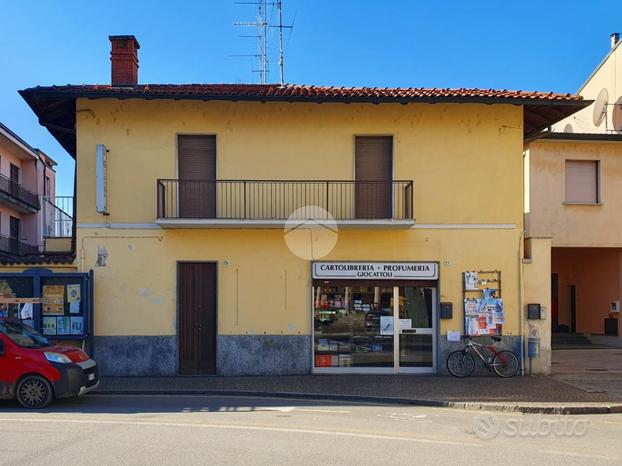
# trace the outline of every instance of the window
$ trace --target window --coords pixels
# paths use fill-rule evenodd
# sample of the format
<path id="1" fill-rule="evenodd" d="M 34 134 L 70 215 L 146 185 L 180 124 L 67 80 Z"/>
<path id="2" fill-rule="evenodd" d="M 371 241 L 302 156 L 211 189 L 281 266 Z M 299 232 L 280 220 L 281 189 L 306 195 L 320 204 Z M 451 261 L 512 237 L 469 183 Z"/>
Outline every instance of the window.
<path id="1" fill-rule="evenodd" d="M 51 177 L 46 176 L 45 175 L 44 182 L 44 196 L 50 196 L 51 194 L 50 187 L 51 189 L 50 178 Z"/>
<path id="2" fill-rule="evenodd" d="M 599 183 L 599 161 L 573 160 L 566 160 L 566 203 L 575 204 L 596 204 L 600 202 Z"/>

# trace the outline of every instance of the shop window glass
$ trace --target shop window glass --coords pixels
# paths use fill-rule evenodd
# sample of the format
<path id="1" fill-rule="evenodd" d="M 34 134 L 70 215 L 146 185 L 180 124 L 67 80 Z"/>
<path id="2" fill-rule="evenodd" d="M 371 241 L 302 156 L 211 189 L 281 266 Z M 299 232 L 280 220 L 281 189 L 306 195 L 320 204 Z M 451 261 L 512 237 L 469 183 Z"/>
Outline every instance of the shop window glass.
<path id="1" fill-rule="evenodd" d="M 375 285 L 343 286 L 326 281 L 314 285 L 314 367 L 394 367 L 393 293 L 393 287 Z"/>

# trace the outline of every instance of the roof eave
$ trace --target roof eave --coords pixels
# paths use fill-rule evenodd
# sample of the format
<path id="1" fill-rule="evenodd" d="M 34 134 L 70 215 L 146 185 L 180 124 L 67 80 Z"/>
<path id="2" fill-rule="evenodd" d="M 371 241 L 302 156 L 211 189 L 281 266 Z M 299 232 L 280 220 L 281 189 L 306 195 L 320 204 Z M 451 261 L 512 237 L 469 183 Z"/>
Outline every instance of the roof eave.
<path id="1" fill-rule="evenodd" d="M 39 123 L 47 128 L 69 154 L 75 158 L 76 154 L 75 129 L 75 103 L 77 98 L 94 99 L 133 99 L 223 101 L 301 103 L 333 103 L 410 104 L 422 103 L 429 104 L 479 104 L 496 105 L 501 104 L 524 106 L 524 138 L 528 139 L 561 120 L 590 104 L 591 101 L 572 99 L 547 99 L 492 97 L 488 96 L 444 96 L 390 97 L 381 98 L 375 97 L 368 97 L 277 95 L 264 96 L 260 95 L 218 95 L 187 93 L 159 93 L 122 90 L 117 91 L 75 90 L 40 88 L 33 88 L 18 91 L 39 118 Z M 54 112 L 49 112 L 55 118 L 47 118 L 47 108 L 54 108 Z"/>

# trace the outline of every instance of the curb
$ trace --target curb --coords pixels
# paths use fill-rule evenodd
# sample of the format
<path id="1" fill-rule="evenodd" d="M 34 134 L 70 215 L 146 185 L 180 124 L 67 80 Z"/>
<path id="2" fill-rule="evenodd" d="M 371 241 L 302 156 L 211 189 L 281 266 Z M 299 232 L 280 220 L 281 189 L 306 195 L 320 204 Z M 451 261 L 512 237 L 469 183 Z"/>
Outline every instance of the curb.
<path id="1" fill-rule="evenodd" d="M 478 411 L 490 411 L 532 414 L 565 415 L 610 414 L 622 413 L 622 404 L 582 405 L 575 406 L 562 404 L 545 406 L 538 406 L 515 404 L 501 404 L 497 403 L 449 401 L 377 396 L 310 393 L 233 390 L 98 390 L 88 394 L 93 396 L 104 395 L 147 395 L 218 396 L 253 397 L 334 401 L 342 401 L 364 403 L 405 405 L 425 407 L 439 407 Z"/>

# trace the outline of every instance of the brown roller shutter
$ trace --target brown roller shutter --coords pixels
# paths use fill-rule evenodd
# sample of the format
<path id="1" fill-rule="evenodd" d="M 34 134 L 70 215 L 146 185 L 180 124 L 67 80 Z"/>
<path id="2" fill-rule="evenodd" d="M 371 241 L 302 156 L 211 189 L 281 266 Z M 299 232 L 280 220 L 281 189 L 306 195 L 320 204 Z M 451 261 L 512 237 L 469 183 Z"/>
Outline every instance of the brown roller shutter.
<path id="1" fill-rule="evenodd" d="M 392 185 L 392 157 L 393 137 L 375 136 L 371 137 L 355 137 L 355 178 L 356 182 L 355 207 L 356 218 L 380 219 L 392 217 L 391 201 Z"/>
<path id="2" fill-rule="evenodd" d="M 179 188 L 179 212 L 181 218 L 215 218 L 216 211 L 216 137 L 212 135 L 179 135 L 178 140 L 178 166 Z"/>

